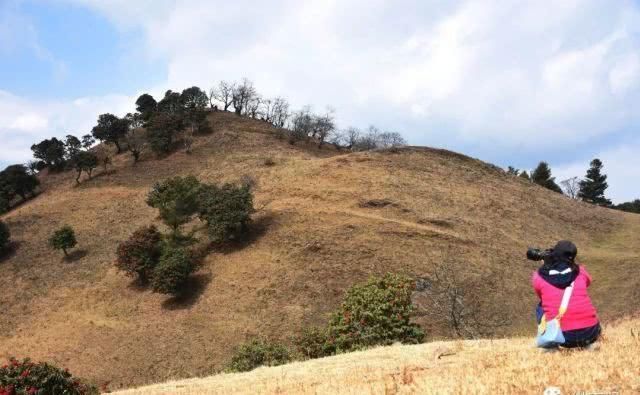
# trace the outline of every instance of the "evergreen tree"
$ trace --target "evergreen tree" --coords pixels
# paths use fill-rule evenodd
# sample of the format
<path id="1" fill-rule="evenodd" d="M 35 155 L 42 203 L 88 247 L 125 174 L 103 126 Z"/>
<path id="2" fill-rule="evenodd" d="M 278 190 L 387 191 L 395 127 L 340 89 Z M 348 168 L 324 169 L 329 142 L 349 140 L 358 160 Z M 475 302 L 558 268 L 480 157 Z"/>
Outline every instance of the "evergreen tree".
<path id="1" fill-rule="evenodd" d="M 559 193 L 563 193 L 561 189 L 555 182 L 555 177 L 551 177 L 551 170 L 546 162 L 540 162 L 536 169 L 532 173 L 530 177 L 531 181 L 546 188 Z"/>
<path id="2" fill-rule="evenodd" d="M 611 206 L 611 201 L 604 196 L 604 192 L 608 188 L 607 175 L 601 173 L 603 166 L 602 162 L 598 158 L 591 160 L 590 167 L 587 171 L 585 179 L 580 181 L 580 189 L 578 195 L 578 197 L 587 202 L 603 206 Z"/>
<path id="3" fill-rule="evenodd" d="M 524 170 L 520 173 L 519 177 L 528 180 L 526 181 L 530 181 L 531 180 L 529 175 L 527 171 L 525 170 Z"/>

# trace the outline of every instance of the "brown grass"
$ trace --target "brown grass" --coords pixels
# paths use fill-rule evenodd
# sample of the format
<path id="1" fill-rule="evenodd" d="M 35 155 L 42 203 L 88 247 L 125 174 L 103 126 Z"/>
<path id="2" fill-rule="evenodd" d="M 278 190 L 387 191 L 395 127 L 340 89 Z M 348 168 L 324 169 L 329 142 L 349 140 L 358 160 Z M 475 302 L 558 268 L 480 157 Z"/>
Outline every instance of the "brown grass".
<path id="1" fill-rule="evenodd" d="M 119 395 L 206 394 L 423 394 L 542 394 L 545 388 L 552 386 L 560 388 L 564 394 L 589 393 L 640 393 L 640 360 L 636 352 L 640 347 L 640 320 L 629 319 L 605 328 L 605 336 L 598 351 L 566 350 L 548 355 L 533 347 L 532 338 L 492 340 L 437 342 L 412 346 L 391 346 L 270 368 L 259 368 L 251 372 L 239 374 L 224 374 L 198 379 L 183 380 L 118 392 Z"/>
<path id="2" fill-rule="evenodd" d="M 216 113 L 211 118 L 215 133 L 196 140 L 191 156 L 180 151 L 158 161 L 147 153 L 135 167 L 126 153 L 115 158 L 113 170 L 75 187 L 72 173 L 54 174 L 43 178 L 43 193 L 4 216 L 18 249 L 0 263 L 0 358 L 12 355 L 56 362 L 91 380 L 113 389 L 215 373 L 225 364 L 237 344 L 256 334 L 286 341 L 305 325 L 322 325 L 341 300 L 346 288 L 371 276 L 389 271 L 421 276 L 436 262 L 453 260 L 502 277 L 505 284 L 504 306 L 513 320 L 500 336 L 529 333 L 535 300 L 528 281 L 535 264 L 522 259 L 527 245 L 546 246 L 563 237 L 575 240 L 581 251 L 580 256 L 594 276 L 593 296 L 604 321 L 637 310 L 640 270 L 638 266 L 640 217 L 582 204 L 509 176 L 479 161 L 446 151 L 412 147 L 394 152 L 345 153 L 303 144 L 293 146 L 275 138 L 272 129 L 262 122 L 239 119 L 232 114 Z M 256 205 L 262 208 L 256 215 L 250 240 L 213 251 L 204 261 L 185 298 L 173 299 L 141 290 L 113 268 L 116 246 L 138 227 L 152 223 L 160 225 L 155 211 L 144 204 L 146 193 L 155 181 L 177 174 L 193 174 L 206 182 L 235 181 L 247 174 L 257 179 Z M 46 239 L 53 230 L 64 223 L 75 227 L 81 252 L 73 262 L 62 261 L 60 254 L 47 248 Z M 451 337 L 451 331 L 422 317 L 420 322 L 434 339 Z M 392 202 L 382 207 L 363 207 L 361 202 L 376 199 Z M 265 158 L 272 158 L 276 165 L 264 166 Z"/>

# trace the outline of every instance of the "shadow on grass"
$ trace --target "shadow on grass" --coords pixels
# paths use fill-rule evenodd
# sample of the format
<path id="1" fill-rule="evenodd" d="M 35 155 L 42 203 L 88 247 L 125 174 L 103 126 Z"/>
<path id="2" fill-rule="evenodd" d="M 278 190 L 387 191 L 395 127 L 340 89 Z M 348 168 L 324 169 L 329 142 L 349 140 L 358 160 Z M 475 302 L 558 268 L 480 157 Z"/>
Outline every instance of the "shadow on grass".
<path id="1" fill-rule="evenodd" d="M 243 249 L 249 245 L 257 241 L 266 234 L 269 229 L 275 224 L 274 218 L 275 217 L 269 214 L 260 217 L 251 222 L 248 226 L 247 232 L 241 237 L 237 239 L 231 240 L 221 243 L 212 243 L 211 248 L 223 254 L 229 254 Z"/>
<path id="2" fill-rule="evenodd" d="M 75 262 L 81 259 L 87 255 L 88 251 L 84 249 L 78 249 L 69 253 L 67 257 L 63 257 L 63 261 L 69 263 Z"/>
<path id="3" fill-rule="evenodd" d="M 100 173 L 93 174 L 91 178 L 85 178 L 81 179 L 80 183 L 78 184 L 74 182 L 74 187 L 79 188 L 83 187 L 84 186 L 89 186 L 97 180 L 99 181 L 100 178 L 115 174 L 118 171 L 115 169 L 109 169 L 109 170 L 98 172 Z"/>
<path id="4" fill-rule="evenodd" d="M 0 250 L 0 263 L 6 260 L 8 260 L 15 255 L 17 251 L 22 243 L 19 241 L 10 241 L 6 248 L 2 250 Z"/>
<path id="5" fill-rule="evenodd" d="M 162 308 L 169 310 L 177 310 L 189 308 L 197 302 L 204 292 L 212 279 L 211 273 L 199 273 L 189 277 L 184 286 L 181 294 L 165 300 L 162 304 Z"/>

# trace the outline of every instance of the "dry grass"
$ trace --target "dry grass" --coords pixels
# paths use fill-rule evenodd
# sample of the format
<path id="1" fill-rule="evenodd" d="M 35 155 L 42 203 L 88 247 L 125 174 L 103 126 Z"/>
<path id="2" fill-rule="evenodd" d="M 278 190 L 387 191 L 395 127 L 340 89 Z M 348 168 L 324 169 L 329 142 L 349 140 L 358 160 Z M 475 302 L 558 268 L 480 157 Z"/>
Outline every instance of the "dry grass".
<path id="1" fill-rule="evenodd" d="M 18 245 L 15 252 L 0 262 L 0 358 L 12 355 L 56 362 L 95 382 L 113 389 L 215 373 L 227 362 L 235 346 L 254 334 L 286 341 L 305 325 L 322 325 L 341 300 L 346 288 L 371 276 L 389 271 L 421 276 L 432 267 L 433 262 L 451 260 L 500 275 L 506 285 L 503 308 L 510 312 L 512 323 L 501 335 L 525 334 L 529 332 L 535 299 L 528 282 L 535 265 L 522 259 L 527 245 L 545 246 L 561 238 L 572 238 L 582 250 L 580 255 L 594 275 L 593 296 L 604 321 L 637 310 L 639 276 L 640 216 L 617 212 L 576 202 L 505 174 L 484 163 L 445 151 L 411 148 L 397 152 L 341 153 L 327 147 L 293 146 L 275 138 L 272 129 L 261 122 L 240 119 L 231 114 L 216 113 L 211 120 L 215 133 L 196 140 L 191 156 L 180 151 L 158 161 L 148 155 L 135 167 L 127 154 L 116 157 L 113 169 L 75 187 L 72 173 L 51 175 L 43 179 L 44 193 L 4 216 Z M 155 181 L 177 174 L 193 174 L 207 182 L 234 181 L 247 174 L 257 179 L 256 203 L 259 208 L 249 240 L 210 253 L 182 299 L 171 299 L 139 289 L 113 267 L 116 246 L 138 227 L 157 222 L 156 213 L 144 203 L 146 193 Z M 45 244 L 50 232 L 64 223 L 75 227 L 81 252 L 73 262 L 66 262 Z M 434 339 L 450 337 L 450 330 L 423 317 L 420 322 Z M 390 201 L 387 206 L 374 208 L 362 203 L 374 199 Z M 272 158 L 276 165 L 264 166 L 265 158 Z"/>
<path id="2" fill-rule="evenodd" d="M 441 394 L 541 394 L 546 387 L 557 386 L 567 395 L 583 391 L 589 393 L 640 393 L 640 359 L 637 354 L 640 344 L 640 319 L 623 321 L 605 328 L 605 337 L 598 351 L 567 350 L 551 354 L 545 354 L 534 348 L 532 338 L 492 340 L 440 342 L 411 346 L 393 346 L 269 368 L 261 368 L 243 374 L 224 374 L 198 379 L 178 381 L 119 392 L 120 395 L 201 394 Z"/>

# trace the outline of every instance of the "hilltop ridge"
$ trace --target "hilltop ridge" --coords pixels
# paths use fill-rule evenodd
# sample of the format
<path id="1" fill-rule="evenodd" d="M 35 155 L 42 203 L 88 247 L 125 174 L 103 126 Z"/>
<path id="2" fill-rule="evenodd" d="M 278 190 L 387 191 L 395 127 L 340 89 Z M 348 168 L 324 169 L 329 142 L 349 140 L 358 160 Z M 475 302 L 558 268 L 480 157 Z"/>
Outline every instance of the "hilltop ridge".
<path id="1" fill-rule="evenodd" d="M 112 389 L 211 374 L 225 365 L 235 346 L 255 334 L 286 341 L 303 326 L 324 324 L 349 287 L 376 273 L 397 272 L 420 278 L 437 263 L 446 262 L 465 272 L 494 276 L 504 285 L 500 303 L 487 308 L 508 311 L 511 319 L 508 327 L 500 328 L 494 336 L 530 334 L 534 297 L 528 281 L 536 265 L 523 259 L 527 245 L 547 246 L 561 238 L 572 238 L 580 248 L 580 257 L 595 279 L 592 294 L 603 319 L 609 320 L 638 310 L 630 301 L 640 298 L 638 272 L 640 216 L 580 203 L 509 175 L 491 165 L 450 151 L 415 147 L 354 153 L 303 143 L 288 145 L 269 124 L 218 111 L 208 117 L 214 133 L 195 139 L 191 154 L 175 152 L 159 160 L 146 152 L 136 166 L 126 153 L 115 157 L 112 169 L 76 186 L 71 172 L 42 176 L 43 193 L 1 217 L 9 224 L 18 249 L 0 263 L 0 288 L 7 291 L 0 293 L 0 349 L 5 357 L 11 355 L 53 361 L 98 384 L 109 382 Z M 249 240 L 211 253 L 189 284 L 190 293 L 182 298 L 171 298 L 143 291 L 114 269 L 115 248 L 137 228 L 151 223 L 162 227 L 155 211 L 144 203 L 152 183 L 171 176 L 193 174 L 204 182 L 236 181 L 247 175 L 255 179 L 256 212 Z M 45 244 L 50 232 L 65 223 L 73 226 L 77 231 L 79 259 L 66 263 Z M 425 315 L 416 318 L 432 340 L 450 337 L 453 332 L 445 325 Z"/>

